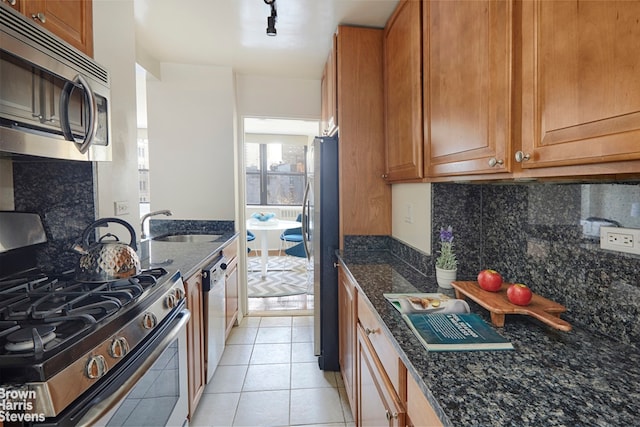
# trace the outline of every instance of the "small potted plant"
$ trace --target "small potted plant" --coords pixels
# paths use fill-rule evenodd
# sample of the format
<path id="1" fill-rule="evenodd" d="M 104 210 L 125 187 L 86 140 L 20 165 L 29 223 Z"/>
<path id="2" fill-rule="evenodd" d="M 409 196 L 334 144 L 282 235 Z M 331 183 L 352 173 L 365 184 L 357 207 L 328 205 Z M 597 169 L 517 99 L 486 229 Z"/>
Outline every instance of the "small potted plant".
<path id="1" fill-rule="evenodd" d="M 448 225 L 447 229 L 441 227 L 439 236 L 440 246 L 439 255 L 436 260 L 436 277 L 438 285 L 443 288 L 452 288 L 451 282 L 456 280 L 457 270 L 457 259 L 453 249 L 453 243 L 454 237 L 452 227 Z"/>

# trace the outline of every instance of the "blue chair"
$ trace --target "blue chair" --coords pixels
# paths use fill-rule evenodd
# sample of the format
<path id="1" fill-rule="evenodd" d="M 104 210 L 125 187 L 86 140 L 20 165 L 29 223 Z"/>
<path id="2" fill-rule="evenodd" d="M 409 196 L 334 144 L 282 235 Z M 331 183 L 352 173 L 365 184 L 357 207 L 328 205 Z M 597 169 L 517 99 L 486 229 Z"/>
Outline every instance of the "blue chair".
<path id="1" fill-rule="evenodd" d="M 307 258 L 307 254 L 303 243 L 299 243 L 285 250 L 285 254 L 287 255 L 286 259 L 290 256 L 301 258 Z M 310 265 L 308 260 L 305 260 L 306 279 L 307 289 L 307 293 L 309 293 L 309 287 L 313 285 L 313 275 L 310 269 Z M 285 266 L 285 270 L 290 269 L 286 266 L 289 263 L 285 261 Z"/>
<path id="2" fill-rule="evenodd" d="M 303 243 L 302 228 L 300 227 L 295 228 L 285 229 L 280 236 L 281 243 L 280 244 L 279 254 L 281 254 L 284 243 Z M 296 221 L 301 223 L 302 218 L 302 214 L 298 214 Z"/>
<path id="3" fill-rule="evenodd" d="M 255 235 L 251 231 L 247 230 L 247 242 L 250 242 L 255 240 Z M 249 253 L 251 252 L 251 248 L 247 247 L 248 254 Z"/>

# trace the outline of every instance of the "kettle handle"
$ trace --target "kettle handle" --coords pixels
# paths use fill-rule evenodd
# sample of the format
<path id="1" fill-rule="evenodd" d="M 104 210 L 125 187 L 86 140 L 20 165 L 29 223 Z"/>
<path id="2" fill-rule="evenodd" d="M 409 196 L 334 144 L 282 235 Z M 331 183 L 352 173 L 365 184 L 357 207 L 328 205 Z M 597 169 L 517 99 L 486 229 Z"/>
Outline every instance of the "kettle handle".
<path id="1" fill-rule="evenodd" d="M 135 229 L 127 222 L 121 219 L 117 218 L 103 218 L 96 221 L 88 227 L 85 230 L 82 237 L 82 241 L 86 248 L 90 246 L 89 239 L 90 233 L 98 227 L 108 223 L 117 223 L 125 227 L 129 231 L 131 238 L 129 245 L 131 247 L 137 252 L 136 236 Z"/>

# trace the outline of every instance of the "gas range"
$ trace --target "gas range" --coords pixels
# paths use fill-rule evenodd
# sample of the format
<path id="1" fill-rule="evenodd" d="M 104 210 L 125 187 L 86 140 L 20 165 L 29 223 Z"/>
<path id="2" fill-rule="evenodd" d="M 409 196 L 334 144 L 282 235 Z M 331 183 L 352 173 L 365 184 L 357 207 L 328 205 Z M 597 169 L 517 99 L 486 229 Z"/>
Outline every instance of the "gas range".
<path id="1" fill-rule="evenodd" d="M 158 280 L 169 274 L 163 269 L 148 270 L 137 276 L 112 282 L 92 283 L 77 282 L 73 277 L 75 272 L 70 271 L 57 275 L 48 275 L 35 269 L 0 280 L 0 377 L 4 383 L 7 379 L 7 374 L 3 373 L 3 367 L 30 366 L 23 372 L 14 369 L 9 378 L 19 375 L 18 379 L 41 381 L 60 369 L 56 364 L 57 356 L 60 352 L 91 347 L 91 342 L 100 336 L 114 332 L 126 318 L 123 313 L 137 303 L 140 309 L 143 300 L 158 287 Z"/>
<path id="2" fill-rule="evenodd" d="M 72 272 L 51 276 L 36 271 L 0 280 L 0 386 L 5 394 L 18 396 L 18 404 L 24 404 L 24 396 L 29 396 L 30 413 L 50 417 L 56 417 L 82 395 L 119 368 L 119 364 L 126 363 L 129 355 L 133 353 L 155 334 L 159 334 L 160 327 L 185 308 L 184 287 L 178 271 L 170 277 L 165 269 L 146 270 L 137 276 L 112 282 L 86 283 L 74 281 Z"/>
<path id="3" fill-rule="evenodd" d="M 49 250 L 42 220 L 37 214 L 0 211 L 0 425 L 45 426 L 67 426 L 123 423 L 106 418 L 131 417 L 129 423 L 133 425 L 182 425 L 186 419 L 188 410 L 186 383 L 186 327 L 190 314 L 186 307 L 185 288 L 179 271 L 160 268 L 132 272 L 133 276 L 122 279 L 109 277 L 96 282 L 78 273 L 80 263 L 60 270 L 52 265 L 39 265 L 39 253 Z M 100 268 L 106 268 L 119 259 L 101 258 Z M 145 404 L 133 404 L 142 394 Z M 165 418 L 146 417 L 139 415 L 149 413 Z M 135 241 L 135 232 L 131 232 L 131 242 Z M 149 385 L 160 379 L 157 387 Z M 160 377 L 156 375 L 158 371 L 166 372 Z M 88 227 L 93 229 L 100 220 Z"/>

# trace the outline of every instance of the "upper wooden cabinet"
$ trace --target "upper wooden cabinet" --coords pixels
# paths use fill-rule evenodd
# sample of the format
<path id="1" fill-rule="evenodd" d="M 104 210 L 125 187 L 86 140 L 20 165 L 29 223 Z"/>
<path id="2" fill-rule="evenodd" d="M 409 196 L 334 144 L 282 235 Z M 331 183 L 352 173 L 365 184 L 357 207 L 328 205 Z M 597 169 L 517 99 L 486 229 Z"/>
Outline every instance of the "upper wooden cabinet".
<path id="1" fill-rule="evenodd" d="M 413 0 L 401 0 L 384 29 L 384 97 L 385 119 L 386 177 L 389 182 L 398 182 L 424 178 L 423 155 L 422 70 L 422 53 L 421 2 Z"/>
<path id="2" fill-rule="evenodd" d="M 93 57 L 93 23 L 92 0 L 18 0 L 13 7 L 42 26 L 89 56 Z M 11 4 L 11 0 L 2 1 Z"/>
<path id="3" fill-rule="evenodd" d="M 597 164 L 599 171 L 608 162 L 640 159 L 640 57 L 637 53 L 640 45 L 640 1 L 524 1 L 522 5 L 522 154 L 522 168 L 534 168 L 552 166 Z M 614 173 L 615 163 L 607 166 Z M 589 166 L 581 169 L 590 172 Z"/>
<path id="4" fill-rule="evenodd" d="M 511 171 L 512 51 L 513 17 L 512 1 L 499 1 L 480 0 L 467 2 L 449 1 L 427 1 L 423 3 L 423 45 L 424 71 L 423 88 L 424 92 L 425 160 L 431 176 L 503 173 Z"/>
<path id="5" fill-rule="evenodd" d="M 340 230 L 341 248 L 344 235 L 391 235 L 391 189 L 383 178 L 385 170 L 384 140 L 383 75 L 382 54 L 383 30 L 363 27 L 339 26 L 336 41 L 337 81 L 337 93 L 339 132 L 340 217 Z"/>
<path id="6" fill-rule="evenodd" d="M 337 105 L 337 70 L 336 37 L 334 34 L 332 48 L 324 67 L 321 82 L 321 130 L 323 135 L 333 135 L 337 129 L 338 125 Z"/>

